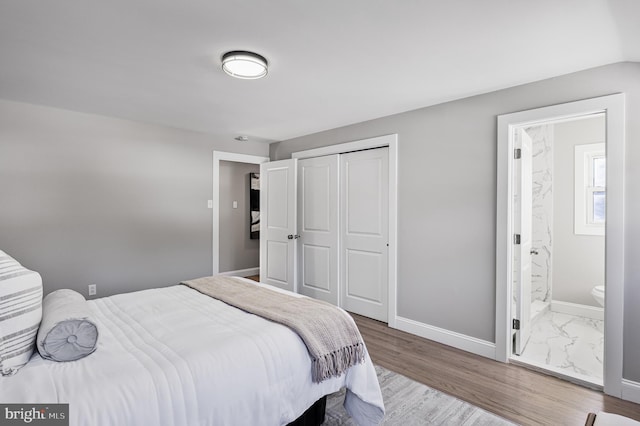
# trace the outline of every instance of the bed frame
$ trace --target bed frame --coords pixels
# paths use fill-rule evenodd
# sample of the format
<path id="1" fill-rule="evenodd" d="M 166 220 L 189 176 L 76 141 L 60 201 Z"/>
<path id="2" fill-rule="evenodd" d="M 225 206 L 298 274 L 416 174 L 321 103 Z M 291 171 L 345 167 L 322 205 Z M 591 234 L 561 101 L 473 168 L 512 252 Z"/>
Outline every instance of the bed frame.
<path id="1" fill-rule="evenodd" d="M 311 407 L 310 407 L 298 418 L 292 422 L 286 426 L 320 426 L 324 422 L 325 418 L 326 403 L 327 395 L 316 401 Z"/>

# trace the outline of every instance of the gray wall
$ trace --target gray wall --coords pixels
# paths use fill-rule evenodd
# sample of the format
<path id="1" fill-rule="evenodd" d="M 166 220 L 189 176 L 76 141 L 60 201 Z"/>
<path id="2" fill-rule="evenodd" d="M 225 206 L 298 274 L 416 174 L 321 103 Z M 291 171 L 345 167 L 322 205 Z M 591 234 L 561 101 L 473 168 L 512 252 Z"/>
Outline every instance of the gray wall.
<path id="1" fill-rule="evenodd" d="M 224 272 L 259 267 L 259 239 L 250 240 L 249 188 L 250 182 L 249 173 L 259 173 L 260 165 L 225 161 L 220 161 L 220 195 L 219 208 L 220 216 L 219 239 L 220 243 L 219 266 L 219 271 Z M 232 208 L 233 201 L 237 201 L 237 209 Z"/>
<path id="2" fill-rule="evenodd" d="M 175 284 L 182 280 L 212 274 L 212 211 L 206 207 L 212 193 L 212 150 L 218 150 L 266 156 L 269 148 L 264 144 L 217 140 L 212 136 L 165 127 L 20 103 L 0 101 L 0 249 L 9 253 L 26 266 L 42 273 L 45 293 L 61 288 L 71 288 L 86 295 L 88 283 L 98 284 L 98 296 Z"/>
<path id="3" fill-rule="evenodd" d="M 605 142 L 606 123 L 604 117 L 578 120 L 554 125 L 554 201 L 554 245 L 552 265 L 553 286 L 552 293 L 553 300 L 596 306 L 600 306 L 593 298 L 590 293 L 594 285 L 604 285 L 605 247 L 605 237 L 592 235 L 575 235 L 574 230 L 574 202 L 575 158 L 574 149 L 576 145 Z"/>
<path id="4" fill-rule="evenodd" d="M 634 261 L 640 257 L 640 120 L 640 63 L 620 63 L 589 70 L 348 126 L 273 144 L 269 147 L 272 159 L 287 159 L 295 151 L 394 133 L 399 134 L 398 243 L 398 315 L 488 341 L 495 341 L 495 287 L 496 159 L 496 115 L 621 92 L 626 92 L 626 209 L 625 317 L 624 378 L 640 381 L 640 337 L 636 326 L 640 321 L 640 262 Z"/>

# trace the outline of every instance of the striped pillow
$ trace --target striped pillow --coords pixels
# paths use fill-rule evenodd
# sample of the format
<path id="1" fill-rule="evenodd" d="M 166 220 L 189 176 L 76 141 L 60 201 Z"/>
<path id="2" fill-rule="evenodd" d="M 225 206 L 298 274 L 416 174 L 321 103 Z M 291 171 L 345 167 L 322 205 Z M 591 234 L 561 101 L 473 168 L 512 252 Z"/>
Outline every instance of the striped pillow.
<path id="1" fill-rule="evenodd" d="M 15 374 L 18 370 L 28 362 L 34 350 L 38 329 L 42 315 L 42 281 L 40 275 L 23 267 L 15 260 L 0 250 L 0 374 L 4 376 Z"/>

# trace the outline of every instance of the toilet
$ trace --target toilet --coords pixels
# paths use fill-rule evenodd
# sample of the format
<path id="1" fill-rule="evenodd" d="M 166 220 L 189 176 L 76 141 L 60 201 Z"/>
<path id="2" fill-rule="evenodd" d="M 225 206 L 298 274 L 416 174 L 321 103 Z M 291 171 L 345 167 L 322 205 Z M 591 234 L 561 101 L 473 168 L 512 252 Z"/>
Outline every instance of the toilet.
<path id="1" fill-rule="evenodd" d="M 605 286 L 603 285 L 599 285 L 601 286 L 596 286 L 592 289 L 591 294 L 594 298 L 600 305 L 600 306 L 604 307 L 605 291 Z"/>

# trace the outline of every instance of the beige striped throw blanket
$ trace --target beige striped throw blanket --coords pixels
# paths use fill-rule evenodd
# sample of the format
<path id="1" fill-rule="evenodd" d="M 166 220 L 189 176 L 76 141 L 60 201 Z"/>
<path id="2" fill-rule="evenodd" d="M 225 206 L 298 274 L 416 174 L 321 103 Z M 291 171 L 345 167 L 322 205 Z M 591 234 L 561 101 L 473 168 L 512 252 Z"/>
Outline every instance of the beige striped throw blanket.
<path id="1" fill-rule="evenodd" d="M 304 297 L 297 297 L 270 290 L 232 277 L 222 276 L 212 276 L 181 282 L 185 285 L 234 307 L 289 327 L 299 335 L 306 345 L 312 359 L 312 381 L 318 383 L 328 378 L 340 376 L 350 367 L 364 361 L 365 349 L 363 340 L 353 320 L 340 309 L 326 302 Z"/>

